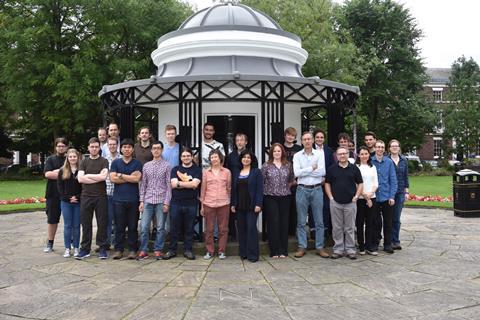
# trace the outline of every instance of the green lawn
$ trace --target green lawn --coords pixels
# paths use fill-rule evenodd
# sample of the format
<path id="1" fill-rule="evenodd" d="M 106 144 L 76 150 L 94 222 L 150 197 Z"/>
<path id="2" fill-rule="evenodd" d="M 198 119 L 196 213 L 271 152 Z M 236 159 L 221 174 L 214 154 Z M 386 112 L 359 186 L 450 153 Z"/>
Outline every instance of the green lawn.
<path id="1" fill-rule="evenodd" d="M 45 192 L 46 180 L 27 180 L 25 181 L 0 181 L 0 199 L 5 200 L 9 200 L 17 198 L 42 197 L 45 197 Z M 18 211 L 36 209 L 41 209 L 45 208 L 45 203 L 34 203 L 32 204 L 18 204 L 0 205 L 0 212 L 13 211 Z"/>
<path id="2" fill-rule="evenodd" d="M 453 196 L 452 185 L 452 176 L 410 176 L 409 179 L 410 184 L 409 193 L 422 196 L 435 195 L 439 195 L 443 197 Z M 453 202 L 446 202 L 424 201 L 408 201 L 406 206 L 423 206 L 445 208 L 453 208 Z"/>

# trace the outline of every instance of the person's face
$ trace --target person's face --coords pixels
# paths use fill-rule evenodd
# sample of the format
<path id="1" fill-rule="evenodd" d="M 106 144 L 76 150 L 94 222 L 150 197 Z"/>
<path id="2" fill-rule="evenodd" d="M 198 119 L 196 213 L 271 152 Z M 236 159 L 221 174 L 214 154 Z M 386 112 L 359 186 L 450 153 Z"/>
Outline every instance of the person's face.
<path id="1" fill-rule="evenodd" d="M 343 138 L 338 141 L 339 147 L 342 147 L 347 148 L 348 151 L 349 140 L 343 139 Z"/>
<path id="2" fill-rule="evenodd" d="M 139 137 L 141 141 L 145 142 L 149 140 L 151 136 L 150 131 L 149 129 L 142 129 L 141 131 L 140 129 Z"/>
<path id="3" fill-rule="evenodd" d="M 121 147 L 121 152 L 124 157 L 129 158 L 132 156 L 133 152 L 133 146 L 129 145 L 130 144 L 126 144 Z"/>
<path id="4" fill-rule="evenodd" d="M 56 151 L 57 154 L 61 156 L 62 156 L 66 153 L 67 149 L 67 147 L 64 143 L 60 142 L 58 142 L 55 147 Z"/>
<path id="5" fill-rule="evenodd" d="M 115 154 L 117 151 L 117 149 L 118 143 L 116 139 L 110 139 L 108 140 L 107 141 L 107 146 L 111 154 Z"/>
<path id="6" fill-rule="evenodd" d="M 176 131 L 174 130 L 168 130 L 165 132 L 166 140 L 170 143 L 175 141 L 176 134 Z"/>
<path id="7" fill-rule="evenodd" d="M 154 158 L 159 158 L 161 155 L 163 150 L 160 144 L 154 144 L 153 146 L 152 144 L 151 152 Z"/>
<path id="8" fill-rule="evenodd" d="M 360 149 L 359 157 L 362 164 L 366 164 L 367 163 L 369 158 L 370 158 L 370 153 L 366 150 L 362 149 L 361 151 Z"/>
<path id="9" fill-rule="evenodd" d="M 236 146 L 238 150 L 242 150 L 246 148 L 247 142 L 244 136 L 243 135 L 241 136 L 236 136 L 235 141 Z"/>
<path id="10" fill-rule="evenodd" d="M 274 161 L 275 160 L 280 160 L 282 156 L 282 151 L 280 147 L 279 146 L 275 146 L 272 153 Z"/>
<path id="11" fill-rule="evenodd" d="M 107 140 L 107 133 L 105 129 L 99 129 L 97 133 L 98 137 L 98 138 L 102 144 L 104 142 Z"/>
<path id="12" fill-rule="evenodd" d="M 251 156 L 248 154 L 246 154 L 246 156 L 245 154 L 241 160 L 243 166 L 250 166 L 251 164 Z"/>
<path id="13" fill-rule="evenodd" d="M 210 162 L 212 166 L 220 165 L 220 156 L 219 158 L 218 154 L 212 154 L 210 157 Z"/>
<path id="14" fill-rule="evenodd" d="M 119 135 L 119 130 L 117 125 L 115 124 L 110 124 L 108 130 L 108 134 L 109 136 L 117 138 Z"/>
<path id="15" fill-rule="evenodd" d="M 325 137 L 323 133 L 322 132 L 318 132 L 315 136 L 315 144 L 319 146 L 323 146 L 325 139 Z"/>
<path id="16" fill-rule="evenodd" d="M 90 143 L 88 147 L 89 154 L 94 157 L 98 155 L 99 153 L 100 148 L 99 143 L 95 142 L 94 143 Z"/>
<path id="17" fill-rule="evenodd" d="M 311 148 L 313 144 L 313 139 L 311 134 L 304 134 L 302 137 L 302 144 L 304 147 L 305 148 Z"/>
<path id="18" fill-rule="evenodd" d="M 348 149 L 346 149 L 342 147 L 343 148 L 339 148 L 336 153 L 337 154 L 337 158 L 339 162 L 339 163 L 344 164 L 348 162 Z"/>
<path id="19" fill-rule="evenodd" d="M 183 152 L 181 155 L 181 160 L 182 164 L 186 166 L 190 166 L 192 164 L 193 158 L 190 152 Z"/>
<path id="20" fill-rule="evenodd" d="M 208 140 L 213 139 L 213 137 L 215 133 L 214 127 L 212 126 L 205 126 L 203 130 L 203 132 L 204 138 Z"/>
<path id="21" fill-rule="evenodd" d="M 70 152 L 72 153 L 69 153 L 67 158 L 69 163 L 71 164 L 69 165 L 77 165 L 78 161 L 78 157 L 76 153 L 74 152 Z"/>
<path id="22" fill-rule="evenodd" d="M 353 142 L 351 140 L 348 144 L 348 146 L 349 150 L 353 150 L 351 151 L 355 150 L 355 146 Z"/>
<path id="23" fill-rule="evenodd" d="M 38 154 L 32 154 L 31 157 L 31 162 L 33 163 L 37 163 L 39 161 L 39 157 Z"/>
<path id="24" fill-rule="evenodd" d="M 398 142 L 392 142 L 389 149 L 390 153 L 396 155 L 400 153 L 400 147 Z"/>
<path id="25" fill-rule="evenodd" d="M 288 133 L 286 133 L 285 136 L 285 141 L 288 143 L 294 143 L 294 142 L 296 138 L 296 136 Z"/>
<path id="26" fill-rule="evenodd" d="M 385 145 L 382 143 L 376 143 L 375 146 L 375 151 L 376 155 L 381 156 L 383 156 L 385 152 Z"/>
<path id="27" fill-rule="evenodd" d="M 371 149 L 373 147 L 374 147 L 376 140 L 373 136 L 369 135 L 368 135 L 364 137 L 364 141 L 366 146 Z"/>

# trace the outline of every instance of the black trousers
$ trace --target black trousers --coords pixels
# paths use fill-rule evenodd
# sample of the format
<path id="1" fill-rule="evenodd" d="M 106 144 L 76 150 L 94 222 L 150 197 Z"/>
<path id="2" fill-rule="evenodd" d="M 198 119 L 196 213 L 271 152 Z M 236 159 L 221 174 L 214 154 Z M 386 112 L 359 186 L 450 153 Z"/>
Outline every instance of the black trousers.
<path id="1" fill-rule="evenodd" d="M 383 233 L 384 249 L 391 249 L 392 245 L 393 218 L 393 206 L 390 206 L 387 199 L 387 201 L 379 202 L 378 201 L 376 206 L 377 210 L 376 218 L 374 218 L 375 224 L 375 240 L 374 245 L 375 243 L 374 249 L 378 250 L 380 240 L 377 235 L 380 234 L 382 230 L 382 223 L 378 223 L 378 216 L 381 216 L 383 219 Z"/>
<path id="2" fill-rule="evenodd" d="M 237 211 L 236 215 L 237 215 L 238 240 L 239 244 L 239 254 L 241 258 L 246 258 L 251 261 L 257 261 L 259 258 L 259 243 L 257 225 L 258 214 L 253 211 Z"/>
<path id="3" fill-rule="evenodd" d="M 375 224 L 375 217 L 378 210 L 376 204 L 375 198 L 372 199 L 372 207 L 368 207 L 365 199 L 359 199 L 357 202 L 356 225 L 357 235 L 357 241 L 359 246 L 359 250 L 362 251 L 366 250 L 373 251 L 374 247 L 373 243 L 376 243 L 375 236 L 374 228 Z"/>
<path id="4" fill-rule="evenodd" d="M 116 228 L 115 226 L 115 250 L 123 252 L 124 248 L 125 230 L 128 229 L 128 233 L 127 240 L 129 251 L 138 251 L 138 229 L 139 211 L 138 213 L 139 202 L 130 202 L 114 201 L 115 212 L 114 210 Z"/>
<path id="5" fill-rule="evenodd" d="M 268 240 L 270 256 L 288 255 L 288 239 L 289 217 L 289 211 L 291 200 L 291 196 L 276 196 L 264 195 L 264 216 L 267 222 Z"/>
<path id="6" fill-rule="evenodd" d="M 94 211 L 97 224 L 96 243 L 100 248 L 107 249 L 109 245 L 107 241 L 107 226 L 108 222 L 107 203 L 107 196 L 101 196 L 95 197 L 87 196 L 81 196 L 80 213 L 82 232 L 81 249 L 90 252 L 92 241 L 92 223 Z"/>

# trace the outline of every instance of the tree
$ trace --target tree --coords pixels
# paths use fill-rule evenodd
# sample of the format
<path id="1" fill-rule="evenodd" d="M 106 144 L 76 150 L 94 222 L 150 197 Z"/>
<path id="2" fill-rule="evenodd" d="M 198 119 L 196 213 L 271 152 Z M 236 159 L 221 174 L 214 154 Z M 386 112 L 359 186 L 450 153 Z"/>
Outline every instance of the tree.
<path id="1" fill-rule="evenodd" d="M 391 0 L 352 0 L 346 2 L 337 18 L 338 29 L 347 31 L 363 57 L 362 61 L 366 62 L 365 68 L 368 72 L 365 83 L 360 85 L 362 95 L 359 101 L 360 113 L 367 117 L 368 130 L 375 131 L 380 138 L 386 140 L 393 138 L 399 139 L 403 144 L 404 151 L 408 151 L 422 144 L 425 133 L 431 132 L 434 124 L 434 115 L 432 106 L 420 97 L 422 86 L 427 79 L 417 46 L 421 33 L 408 10 L 401 5 Z"/>
<path id="2" fill-rule="evenodd" d="M 102 107 L 97 94 L 103 85 L 151 76 L 155 69 L 148 55 L 155 49 L 158 37 L 176 28 L 190 13 L 189 7 L 182 2 L 174 0 L 109 0 L 101 1 L 79 0 L 29 0 L 21 1 L 7 0 L 0 4 L 0 77 L 5 108 L 11 116 L 8 129 L 25 138 L 22 144 L 32 151 L 49 151 L 55 137 L 63 135 L 71 139 L 76 147 L 83 146 L 89 137 L 96 134 L 95 128 L 102 124 Z"/>
<path id="3" fill-rule="evenodd" d="M 471 58 L 467 60 L 463 55 L 452 64 L 452 71 L 449 82 L 448 100 L 452 103 L 445 109 L 444 122 L 445 129 L 444 132 L 444 138 L 450 141 L 455 141 L 453 151 L 458 154 L 461 159 L 465 155 L 477 154 L 478 147 L 480 140 L 480 72 L 479 65 Z"/>

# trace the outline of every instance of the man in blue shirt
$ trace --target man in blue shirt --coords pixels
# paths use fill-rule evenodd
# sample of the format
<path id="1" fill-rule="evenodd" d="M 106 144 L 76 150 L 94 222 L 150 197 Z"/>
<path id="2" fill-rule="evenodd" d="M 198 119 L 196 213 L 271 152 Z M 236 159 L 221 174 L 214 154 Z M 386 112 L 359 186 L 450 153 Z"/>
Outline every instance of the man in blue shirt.
<path id="1" fill-rule="evenodd" d="M 376 205 L 383 218 L 383 223 L 384 251 L 391 254 L 394 253 L 392 246 L 393 207 L 395 203 L 395 196 L 397 189 L 397 180 L 395 168 L 393 161 L 387 157 L 384 156 L 385 150 L 385 143 L 381 140 L 377 140 L 375 144 L 375 154 L 372 158 L 372 163 L 376 166 L 378 177 L 378 188 L 376 192 Z M 367 251 L 368 254 L 376 255 L 377 253 L 380 236 L 378 236 L 375 245 L 375 250 Z M 380 235 L 382 228 L 382 224 L 380 220 L 375 226 L 375 234 Z"/>
<path id="2" fill-rule="evenodd" d="M 120 147 L 123 158 L 114 160 L 111 165 L 110 174 L 110 179 L 115 185 L 113 196 L 115 211 L 114 210 L 116 227 L 115 230 L 115 253 L 112 259 L 122 259 L 124 248 L 123 242 L 125 237 L 125 229 L 128 228 L 128 240 L 129 252 L 128 259 L 135 259 L 138 246 L 138 222 L 139 214 L 138 210 L 139 206 L 139 188 L 138 184 L 141 179 L 142 166 L 141 162 L 133 158 L 134 143 L 132 139 L 124 139 Z"/>

